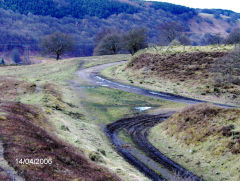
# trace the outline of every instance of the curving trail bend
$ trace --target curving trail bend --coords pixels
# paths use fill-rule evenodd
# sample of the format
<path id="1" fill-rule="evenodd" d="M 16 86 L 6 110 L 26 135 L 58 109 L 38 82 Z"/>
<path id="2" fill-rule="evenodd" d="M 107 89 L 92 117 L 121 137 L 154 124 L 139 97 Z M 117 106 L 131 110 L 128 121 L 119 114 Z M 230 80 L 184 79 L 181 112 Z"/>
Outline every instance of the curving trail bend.
<path id="1" fill-rule="evenodd" d="M 119 154 L 127 161 L 151 179 L 155 181 L 168 180 L 173 180 L 173 177 L 177 174 L 182 180 L 201 181 L 202 179 L 187 170 L 180 165 L 174 162 L 165 156 L 150 143 L 147 138 L 148 134 L 150 128 L 159 123 L 170 117 L 174 112 L 168 112 L 168 113 L 157 115 L 144 115 L 132 118 L 122 119 L 110 124 L 105 127 L 105 131 L 113 145 L 114 145 Z M 124 61 L 119 62 L 111 63 L 96 66 L 85 69 L 80 69 L 77 73 L 79 77 L 83 80 L 89 85 L 99 87 L 97 86 L 102 86 L 142 95 L 180 103 L 192 104 L 203 103 L 207 101 L 204 101 L 185 97 L 167 93 L 148 90 L 146 89 L 120 83 L 110 80 L 99 75 L 100 71 L 108 67 L 123 63 Z M 119 132 L 123 130 L 126 131 L 133 141 L 136 147 L 142 151 L 140 152 L 134 147 L 125 143 L 119 136 Z M 213 103 L 215 105 L 228 108 L 233 107 L 228 105 Z"/>
<path id="2" fill-rule="evenodd" d="M 187 170 L 171 160 L 165 156 L 150 143 L 147 138 L 149 129 L 159 123 L 170 117 L 174 113 L 172 112 L 158 115 L 145 115 L 132 118 L 128 118 L 119 120 L 106 126 L 105 131 L 116 148 L 119 153 L 129 162 L 141 171 L 146 175 L 153 180 L 172 180 L 173 176 L 177 174 L 183 180 L 201 181 L 202 179 Z M 132 147 L 126 147 L 124 143 L 118 136 L 119 131 L 123 130 L 123 129 L 127 131 L 138 148 L 140 148 L 145 154 L 139 157 L 139 155 L 135 156 L 132 152 Z M 145 162 L 144 157 L 145 155 L 150 158 L 150 160 L 163 167 L 162 169 L 152 166 L 150 162 Z"/>

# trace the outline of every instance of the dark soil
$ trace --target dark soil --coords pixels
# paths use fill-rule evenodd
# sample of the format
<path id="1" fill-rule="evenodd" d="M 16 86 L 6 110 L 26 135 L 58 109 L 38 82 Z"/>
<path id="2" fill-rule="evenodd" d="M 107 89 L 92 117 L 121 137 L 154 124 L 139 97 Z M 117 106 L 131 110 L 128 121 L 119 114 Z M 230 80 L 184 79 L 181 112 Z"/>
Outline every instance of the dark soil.
<path id="1" fill-rule="evenodd" d="M 157 162 L 163 166 L 171 172 L 173 177 L 176 173 L 184 180 L 201 181 L 202 179 L 200 178 L 166 157 L 149 142 L 147 138 L 150 127 L 151 128 L 157 124 L 160 123 L 170 117 L 174 113 L 170 112 L 167 114 L 162 114 L 154 116 L 150 115 L 144 115 L 136 117 L 130 118 L 122 119 L 110 124 L 106 128 L 106 132 L 113 144 L 116 148 L 119 153 L 129 162 L 142 172 L 147 176 L 153 180 L 165 180 L 166 177 L 170 176 L 164 172 L 159 175 L 152 170 L 153 168 L 143 164 L 129 152 L 129 146 L 126 146 L 120 143 L 117 134 L 121 129 L 126 129 L 128 133 L 131 137 L 135 144 L 150 158 Z"/>
<path id="2" fill-rule="evenodd" d="M 62 181 L 71 180 L 100 181 L 121 180 L 117 176 L 111 173 L 105 168 L 99 166 L 87 160 L 83 153 L 68 145 L 49 133 L 50 127 L 46 132 L 46 127 L 48 124 L 46 118 L 43 117 L 40 110 L 34 106 L 26 105 L 20 103 L 0 102 L 0 111 L 6 113 L 6 115 L 0 117 L 0 136 L 2 139 L 4 150 L 4 157 L 13 168 L 23 177 L 27 180 L 33 181 L 44 180 L 50 181 L 55 180 Z M 16 159 L 25 159 L 23 158 L 32 159 L 52 159 L 52 164 L 20 164 L 16 162 Z M 5 179 L 5 175 L 0 171 L 0 177 Z"/>

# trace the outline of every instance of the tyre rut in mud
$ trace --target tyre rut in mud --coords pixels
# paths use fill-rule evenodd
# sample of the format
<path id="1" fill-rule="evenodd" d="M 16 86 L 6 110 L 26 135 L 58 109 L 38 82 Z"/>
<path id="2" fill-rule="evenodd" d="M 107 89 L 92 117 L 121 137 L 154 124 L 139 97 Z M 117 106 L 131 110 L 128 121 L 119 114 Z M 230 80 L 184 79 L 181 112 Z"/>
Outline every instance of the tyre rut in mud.
<path id="1" fill-rule="evenodd" d="M 106 126 L 105 131 L 112 143 L 115 147 L 119 154 L 131 164 L 151 179 L 154 180 L 168 180 L 172 177 L 178 175 L 184 180 L 185 179 L 196 181 L 202 181 L 202 179 L 184 168 L 170 159 L 165 156 L 149 142 L 147 138 L 148 136 L 149 129 L 168 118 L 174 113 L 172 112 L 158 115 L 144 115 L 131 118 L 122 119 L 110 124 Z M 143 162 L 139 158 L 139 156 L 136 157 L 129 147 L 125 147 L 126 143 L 119 138 L 118 133 L 122 130 L 126 130 L 129 135 L 135 144 L 147 157 L 160 165 L 164 167 L 164 169 L 157 172 L 156 171 L 153 166 L 150 166 Z M 168 172 L 164 171 L 168 169 Z"/>

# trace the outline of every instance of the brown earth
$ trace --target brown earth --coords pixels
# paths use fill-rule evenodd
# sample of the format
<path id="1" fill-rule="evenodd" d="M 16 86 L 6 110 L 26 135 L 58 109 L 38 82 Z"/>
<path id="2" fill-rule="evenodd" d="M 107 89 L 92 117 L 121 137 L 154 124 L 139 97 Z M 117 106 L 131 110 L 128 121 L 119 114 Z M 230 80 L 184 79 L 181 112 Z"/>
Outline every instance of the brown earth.
<path id="1" fill-rule="evenodd" d="M 17 80 L 13 78 L 0 77 L 0 96 L 1 100 L 12 100 L 17 97 L 16 96 L 28 93 L 35 91 L 35 89 L 36 85 L 34 84 L 28 83 L 23 81 Z"/>
<path id="2" fill-rule="evenodd" d="M 196 79 L 194 80 L 203 79 L 208 79 L 210 75 L 210 69 L 212 68 L 213 64 L 218 58 L 222 57 L 227 54 L 224 52 L 195 52 L 193 53 L 177 53 L 168 55 L 148 54 L 150 53 L 141 54 L 128 64 L 128 68 L 137 69 L 142 69 L 147 72 L 148 71 L 157 76 L 161 76 L 162 78 L 173 79 L 177 80 L 184 81 L 191 79 Z"/>

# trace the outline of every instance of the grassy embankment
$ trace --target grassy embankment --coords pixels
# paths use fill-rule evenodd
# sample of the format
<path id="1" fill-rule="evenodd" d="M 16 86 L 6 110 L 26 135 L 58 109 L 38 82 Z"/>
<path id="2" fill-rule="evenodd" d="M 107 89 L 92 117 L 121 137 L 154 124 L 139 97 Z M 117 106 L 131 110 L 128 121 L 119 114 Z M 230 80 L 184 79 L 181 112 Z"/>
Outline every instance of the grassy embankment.
<path id="1" fill-rule="evenodd" d="M 218 108 L 208 105 L 195 105 L 184 109 L 168 120 L 152 129 L 149 136 L 149 140 L 161 151 L 169 157 L 195 173 L 201 176 L 206 180 L 229 180 L 236 181 L 240 179 L 239 171 L 240 155 L 239 157 L 240 143 L 239 131 L 240 125 L 240 110 Z M 169 54 L 164 51 L 154 49 L 154 48 L 141 51 L 134 56 L 131 61 L 125 64 L 104 70 L 102 74 L 124 83 L 131 84 L 155 90 L 169 92 L 186 96 L 223 103 L 230 103 L 239 105 L 239 86 L 235 85 L 220 87 L 221 90 L 215 88 L 212 75 L 210 69 L 217 58 L 225 55 L 227 50 L 232 50 L 231 46 L 217 48 L 213 46 L 209 47 L 196 47 L 191 49 L 187 48 L 187 52 L 183 52 L 181 48 L 177 47 Z"/>
<path id="2" fill-rule="evenodd" d="M 135 85 L 153 90 L 166 92 L 209 101 L 230 104 L 239 104 L 239 86 L 219 87 L 214 86 L 213 76 L 210 70 L 217 59 L 229 51 L 233 49 L 233 46 L 220 46 L 219 49 L 215 46 L 209 46 L 207 47 L 185 47 L 185 51 L 182 47 L 174 47 L 168 52 L 166 47 L 162 48 L 158 47 L 157 49 L 152 48 L 140 51 L 132 57 L 131 61 L 125 64 L 106 69 L 101 73 L 104 75 L 125 83 Z"/>
<path id="3" fill-rule="evenodd" d="M 43 177 L 54 179 L 59 178 L 63 179 L 88 178 L 114 178 L 108 171 L 85 159 L 85 156 L 101 165 L 110 169 L 125 180 L 149 180 L 122 159 L 112 148 L 102 130 L 102 126 L 110 122 L 123 117 L 133 115 L 138 113 L 135 109 L 136 106 L 149 106 L 170 108 L 176 105 L 163 101 L 157 101 L 153 99 L 103 87 L 97 88 L 93 88 L 89 87 L 73 73 L 77 70 L 81 63 L 83 67 L 88 67 L 100 64 L 127 59 L 129 56 L 122 55 L 112 56 L 77 58 L 62 60 L 58 62 L 52 61 L 42 64 L 25 66 L 8 66 L 0 67 L 1 95 L 1 125 L 0 134 L 4 137 L 3 142 L 6 143 L 4 149 L 5 153 L 4 157 L 23 177 L 34 179 L 39 178 L 44 169 L 46 173 Z M 16 164 L 15 159 L 23 157 L 26 158 L 45 157 L 52 157 L 54 166 L 44 166 L 22 165 Z M 75 81 L 82 87 L 79 91 L 73 87 L 70 81 Z M 35 139 L 37 134 L 40 139 Z M 84 152 L 79 154 L 79 149 Z M 66 173 L 67 169 L 72 171 Z M 89 171 L 84 171 L 82 167 Z M 81 175 L 80 172 L 87 173 Z"/>
<path id="4" fill-rule="evenodd" d="M 204 180 L 212 181 L 217 181 L 221 180 L 228 181 L 236 181 L 240 179 L 240 110 L 218 108 L 208 105 L 199 105 L 191 106 L 176 114 L 169 119 L 153 128 L 150 133 L 149 138 L 153 145 L 154 145 L 166 155 L 173 160 L 179 163 L 188 169 L 201 176 L 203 176 Z"/>
<path id="5" fill-rule="evenodd" d="M 1 103 L 0 106 L 1 114 L 0 129 L 4 150 L 4 157 L 12 167 L 14 167 L 21 176 L 30 180 L 45 179 L 58 179 L 62 180 L 81 179 L 101 179 L 114 180 L 119 179 L 106 169 L 88 161 L 81 151 L 75 148 L 79 147 L 77 137 L 71 133 L 75 130 L 77 135 L 83 128 L 84 120 L 88 118 L 83 115 L 80 105 L 79 99 L 76 99 L 74 89 L 69 86 L 68 80 L 73 79 L 73 74 L 78 68 L 83 61 L 79 58 L 76 59 L 62 60 L 58 62 L 53 61 L 43 64 L 24 66 L 4 66 L 0 68 Z M 23 164 L 16 163 L 17 158 L 43 158 L 53 159 L 52 165 L 45 165 Z M 107 61 L 115 61 L 124 58 L 120 56 L 114 60 L 110 57 L 104 57 L 106 59 L 94 62 L 97 64 Z"/>
<path id="6" fill-rule="evenodd" d="M 89 154 L 98 150 L 98 145 L 93 146 L 86 138 L 98 141 L 103 136 L 98 127 L 94 122 L 90 123 L 88 115 L 84 115 L 84 108 L 81 108 L 80 100 L 76 91 L 70 85 L 68 81 L 74 78 L 73 74 L 84 60 L 78 57 L 74 59 L 62 60 L 58 62 L 53 61 L 43 64 L 24 66 L 5 66 L 0 68 L 0 72 L 1 102 L 0 107 L 1 111 L 0 132 L 4 145 L 4 157 L 8 162 L 12 166 L 17 170 L 20 175 L 31 180 L 42 178 L 49 179 L 60 179 L 64 180 L 79 179 L 114 179 L 118 178 L 105 169 L 93 163 L 88 161 L 78 149 L 83 150 L 87 157 L 91 155 L 96 156 L 96 154 Z M 26 165 L 17 164 L 15 158 L 53 158 L 53 165 Z M 86 65 L 92 65 L 121 60 L 126 58 L 126 56 L 119 56 L 114 58 L 110 56 L 106 56 L 99 59 L 94 59 L 97 57 L 84 58 Z M 116 167 L 124 163 L 130 174 L 125 176 L 126 178 L 140 174 L 127 164 L 118 158 L 119 162 L 112 164 Z M 118 155 L 112 150 L 110 144 L 107 151 L 112 152 L 112 156 L 106 166 L 111 168 L 111 158 Z M 4 172 L 1 172 L 1 176 L 5 178 Z M 107 145 L 106 138 L 103 143 Z M 107 160 L 109 155 L 106 155 Z"/>

